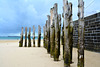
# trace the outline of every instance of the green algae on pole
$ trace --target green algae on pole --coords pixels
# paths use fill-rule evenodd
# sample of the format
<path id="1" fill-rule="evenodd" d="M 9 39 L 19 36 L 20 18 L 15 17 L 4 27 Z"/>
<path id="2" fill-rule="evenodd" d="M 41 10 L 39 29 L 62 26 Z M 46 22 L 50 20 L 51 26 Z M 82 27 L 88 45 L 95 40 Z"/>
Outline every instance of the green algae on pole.
<path id="1" fill-rule="evenodd" d="M 25 27 L 25 43 L 24 47 L 27 47 L 27 27 Z"/>
<path id="2" fill-rule="evenodd" d="M 54 5 L 54 18 L 55 30 L 55 46 L 54 57 L 54 61 L 58 61 L 59 59 L 59 44 L 60 46 L 59 39 L 59 28 L 58 15 L 58 11 L 57 13 L 58 7 L 56 2 Z"/>
<path id="3" fill-rule="evenodd" d="M 35 47 L 35 26 L 33 26 L 33 47 Z"/>
<path id="4" fill-rule="evenodd" d="M 47 15 L 48 20 L 47 21 L 47 53 L 50 53 L 50 17 L 51 16 Z"/>
<path id="5" fill-rule="evenodd" d="M 41 28 L 39 24 L 38 26 L 38 47 L 40 47 L 41 41 Z"/>
<path id="6" fill-rule="evenodd" d="M 21 37 L 19 43 L 19 47 L 23 47 L 23 26 L 22 28 Z"/>
<path id="7" fill-rule="evenodd" d="M 29 28 L 28 40 L 28 47 L 31 47 L 31 28 Z"/>
<path id="8" fill-rule="evenodd" d="M 78 29 L 78 62 L 77 67 L 84 67 L 84 1 L 82 0 L 78 0 L 78 19 L 79 17 L 78 22 L 79 24 Z"/>

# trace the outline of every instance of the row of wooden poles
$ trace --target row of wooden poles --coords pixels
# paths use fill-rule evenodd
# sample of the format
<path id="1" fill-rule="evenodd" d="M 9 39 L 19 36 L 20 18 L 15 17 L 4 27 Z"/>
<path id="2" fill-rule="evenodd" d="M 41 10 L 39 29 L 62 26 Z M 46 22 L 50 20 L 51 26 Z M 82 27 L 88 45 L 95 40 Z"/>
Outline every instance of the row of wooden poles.
<path id="1" fill-rule="evenodd" d="M 46 20 L 46 23 L 44 27 L 43 26 L 44 36 L 43 40 L 44 48 L 48 49 L 47 50 L 47 54 L 48 52 L 53 59 L 54 57 L 54 61 L 59 61 L 60 51 L 60 44 L 64 45 L 63 46 L 63 55 L 64 63 L 64 67 L 70 67 L 70 65 L 72 62 L 72 56 L 73 40 L 73 28 L 72 24 L 73 26 L 72 15 L 72 5 L 71 1 L 69 4 L 68 0 L 63 0 L 63 11 L 62 15 L 63 19 L 63 25 L 62 30 L 61 29 L 61 14 L 58 14 L 58 7 L 56 2 L 53 7 L 53 8 L 50 9 L 50 11 L 51 15 L 47 15 L 48 20 Z M 78 0 L 78 19 L 79 17 L 78 21 L 79 25 L 78 26 L 78 44 L 77 42 L 78 46 L 78 60 L 77 67 L 84 67 L 84 4 L 83 0 Z M 41 37 L 41 28 L 42 27 L 38 26 L 38 47 L 40 47 Z M 28 47 L 31 47 L 31 28 L 29 28 L 28 41 Z M 23 27 L 22 29 L 21 38 L 19 42 L 19 47 L 22 47 L 23 45 Z M 33 47 L 35 47 L 35 28 L 33 25 Z M 27 26 L 25 29 L 25 45 L 23 46 L 27 47 Z M 62 37 L 60 37 L 61 35 L 61 31 L 62 31 Z M 62 40 L 62 44 L 61 42 Z"/>
<path id="2" fill-rule="evenodd" d="M 23 28 L 22 26 L 21 37 L 19 43 L 19 47 L 24 47 L 22 46 L 27 47 L 32 47 L 31 38 L 31 28 L 29 28 L 28 39 L 28 46 L 27 43 L 27 27 L 25 27 L 25 43 L 23 45 Z M 38 39 L 37 43 L 38 45 L 37 46 L 40 47 L 41 45 L 41 28 L 39 24 L 38 29 Z M 36 46 L 35 43 L 35 26 L 33 26 L 33 47 L 35 47 Z"/>
<path id="3" fill-rule="evenodd" d="M 73 40 L 73 28 L 72 24 L 73 26 L 72 15 L 72 3 L 70 2 L 67 1 L 69 0 L 63 0 L 63 15 L 62 13 L 63 20 L 62 35 L 62 39 L 60 38 L 61 32 L 61 14 L 58 14 L 58 7 L 56 2 L 53 7 L 53 8 L 50 9 L 50 15 L 47 15 L 48 20 L 46 20 L 46 23 L 44 27 L 43 26 L 44 34 L 44 40 L 43 38 L 44 48 L 48 49 L 47 50 L 47 54 L 48 52 L 53 59 L 54 57 L 54 61 L 58 61 L 59 60 L 60 52 L 60 43 L 61 45 L 60 41 L 62 41 L 63 49 L 63 55 L 64 63 L 64 67 L 70 67 L 70 65 L 72 62 L 72 56 Z M 78 30 L 78 44 L 77 42 L 78 46 L 78 60 L 77 67 L 84 67 L 84 4 L 83 0 L 78 0 L 78 19 L 79 17 L 78 22 L 79 23 Z"/>

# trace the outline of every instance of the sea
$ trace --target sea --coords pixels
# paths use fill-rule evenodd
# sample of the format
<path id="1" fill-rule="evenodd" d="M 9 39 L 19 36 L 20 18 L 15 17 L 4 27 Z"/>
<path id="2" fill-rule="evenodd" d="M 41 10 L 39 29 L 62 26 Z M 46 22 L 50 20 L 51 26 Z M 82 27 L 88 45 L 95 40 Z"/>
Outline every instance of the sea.
<path id="1" fill-rule="evenodd" d="M 0 36 L 0 40 L 20 40 L 20 36 Z M 38 38 L 38 36 L 35 36 L 36 41 Z M 41 36 L 41 39 L 43 39 L 43 36 Z M 25 37 L 22 38 L 25 39 Z M 33 37 L 30 38 L 33 39 Z M 27 39 L 28 39 L 28 38 L 27 37 Z"/>

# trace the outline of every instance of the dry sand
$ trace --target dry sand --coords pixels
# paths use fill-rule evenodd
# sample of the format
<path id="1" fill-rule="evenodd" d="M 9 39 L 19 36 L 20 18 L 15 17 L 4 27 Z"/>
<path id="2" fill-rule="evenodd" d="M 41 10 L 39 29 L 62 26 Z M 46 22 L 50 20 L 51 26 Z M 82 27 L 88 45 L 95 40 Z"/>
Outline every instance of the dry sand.
<path id="1" fill-rule="evenodd" d="M 49 57 L 51 56 L 48 54 L 47 53 L 46 49 L 42 48 L 44 47 L 37 48 L 39 47 L 30 47 L 32 48 L 25 47 L 27 48 L 23 47 L 18 47 L 18 40 L 0 40 L 0 67 L 64 67 L 63 62 L 64 64 L 62 57 L 62 47 L 61 50 L 60 61 L 56 62 L 52 60 L 54 59 Z M 85 67 L 100 67 L 100 53 L 92 52 L 89 51 L 85 51 Z M 71 67 L 77 67 L 77 50 L 75 47 L 73 50 L 73 62 L 75 63 L 71 64 Z M 41 43 L 42 45 L 43 47 L 43 43 Z M 37 45 L 37 42 L 36 43 Z"/>

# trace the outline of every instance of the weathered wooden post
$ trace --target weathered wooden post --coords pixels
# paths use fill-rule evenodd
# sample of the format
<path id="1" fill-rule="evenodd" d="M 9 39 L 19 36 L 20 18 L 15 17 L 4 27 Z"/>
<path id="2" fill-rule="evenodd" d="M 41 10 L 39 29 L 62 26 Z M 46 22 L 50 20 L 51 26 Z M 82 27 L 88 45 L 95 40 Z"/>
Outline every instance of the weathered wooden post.
<path id="1" fill-rule="evenodd" d="M 48 20 L 46 20 L 46 48 L 48 51 L 48 29 L 47 28 Z"/>
<path id="2" fill-rule="evenodd" d="M 27 47 L 27 27 L 25 27 L 25 43 L 24 47 Z"/>
<path id="3" fill-rule="evenodd" d="M 38 26 L 38 47 L 40 47 L 41 41 L 41 28 L 39 24 Z"/>
<path id="4" fill-rule="evenodd" d="M 59 25 L 58 18 L 57 7 L 57 3 L 55 3 L 54 6 L 54 17 L 55 29 L 55 50 L 54 57 L 54 61 L 58 61 L 59 59 L 59 44 L 60 46 L 59 40 L 60 36 L 59 35 Z"/>
<path id="5" fill-rule="evenodd" d="M 64 58 L 64 6 L 63 8 L 63 14 L 62 12 L 63 22 L 62 33 L 62 39 L 63 51 L 63 60 Z"/>
<path id="6" fill-rule="evenodd" d="M 45 47 L 47 50 L 47 21 L 46 19 L 45 30 Z"/>
<path id="7" fill-rule="evenodd" d="M 51 56 L 50 54 L 51 58 L 54 58 L 55 52 L 55 30 L 54 23 L 54 19 L 52 19 L 53 22 L 51 26 L 50 35 L 50 40 L 51 52 Z"/>
<path id="8" fill-rule="evenodd" d="M 68 1 L 67 0 L 63 0 L 64 6 L 64 67 L 70 67 L 70 49 L 69 45 L 68 32 L 68 24 L 69 26 L 68 22 L 69 23 L 68 19 L 69 21 L 68 16 Z"/>
<path id="9" fill-rule="evenodd" d="M 59 52 L 58 50 L 60 56 L 60 44 L 61 32 L 61 14 L 58 15 L 58 16 L 59 28 L 59 46 L 58 44 Z"/>
<path id="10" fill-rule="evenodd" d="M 45 49 L 45 26 L 43 26 L 43 33 L 44 31 L 43 36 L 43 46 Z"/>
<path id="11" fill-rule="evenodd" d="M 50 17 L 51 16 L 47 15 L 48 20 L 47 21 L 47 53 L 50 53 Z"/>
<path id="12" fill-rule="evenodd" d="M 51 13 L 50 20 L 50 55 L 52 59 L 54 56 L 55 43 L 55 32 L 54 21 L 53 16 L 54 18 L 54 13 L 53 12 L 54 8 L 51 8 L 50 13 Z"/>
<path id="13" fill-rule="evenodd" d="M 19 43 L 19 47 L 23 47 L 23 26 L 22 28 L 21 37 Z"/>
<path id="14" fill-rule="evenodd" d="M 45 27 L 45 35 L 44 39 L 45 37 L 45 42 L 43 43 L 45 43 L 44 47 L 46 48 L 46 34 L 47 36 L 46 31 L 46 23 L 44 29 Z"/>
<path id="15" fill-rule="evenodd" d="M 31 28 L 29 28 L 28 40 L 28 47 L 31 47 Z"/>
<path id="16" fill-rule="evenodd" d="M 79 17 L 78 22 L 79 24 L 78 29 L 78 62 L 77 67 L 84 67 L 84 1 L 82 0 L 78 0 L 78 19 Z"/>
<path id="17" fill-rule="evenodd" d="M 33 47 L 35 47 L 35 26 L 33 26 Z"/>
<path id="18" fill-rule="evenodd" d="M 70 42 L 70 63 L 72 63 L 72 57 L 73 45 L 73 26 L 70 26 L 70 27 L 69 31 L 70 29 L 69 35 L 70 33 L 70 37 L 69 40 L 70 38 L 69 44 Z"/>
<path id="19" fill-rule="evenodd" d="M 63 60 L 64 58 L 64 27 L 62 27 L 62 40 L 63 52 Z"/>
<path id="20" fill-rule="evenodd" d="M 64 6 L 64 66 L 66 67 L 70 67 L 71 58 L 70 45 L 70 21 L 71 19 L 69 18 L 72 18 L 72 13 L 71 9 L 72 11 L 71 7 L 72 9 L 72 4 L 67 2 L 69 1 L 67 0 L 63 0 Z"/>
<path id="21" fill-rule="evenodd" d="M 72 24 L 73 26 L 72 19 L 72 3 L 67 4 L 69 5 L 69 26 L 68 31 L 69 29 L 68 34 L 69 34 L 68 37 L 69 35 L 69 40 L 70 52 L 70 63 L 72 63 L 72 54 L 73 42 L 73 28 Z"/>

